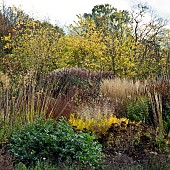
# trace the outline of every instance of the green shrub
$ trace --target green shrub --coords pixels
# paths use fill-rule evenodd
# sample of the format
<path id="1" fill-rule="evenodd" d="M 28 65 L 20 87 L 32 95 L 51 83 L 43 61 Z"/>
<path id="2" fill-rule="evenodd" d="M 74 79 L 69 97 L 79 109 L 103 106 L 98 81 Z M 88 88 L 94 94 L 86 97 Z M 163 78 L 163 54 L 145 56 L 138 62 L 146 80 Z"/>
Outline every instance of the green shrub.
<path id="1" fill-rule="evenodd" d="M 96 141 L 94 136 L 90 135 L 89 133 L 75 132 L 66 120 L 62 118 L 58 122 L 54 120 L 50 119 L 46 120 L 42 119 L 37 119 L 33 124 L 28 124 L 23 127 L 18 131 L 14 132 L 11 136 L 9 140 L 9 149 L 14 155 L 16 159 L 16 163 L 21 162 L 27 165 L 34 164 L 38 161 L 48 160 L 53 163 L 58 163 L 59 161 L 63 161 L 70 160 L 70 163 L 79 162 L 83 165 L 97 166 L 102 156 L 101 155 L 102 148 L 100 144 Z"/>
<path id="2" fill-rule="evenodd" d="M 127 117 L 132 120 L 138 121 L 142 121 L 142 122 L 146 123 L 146 120 L 147 122 L 149 112 L 148 99 L 144 97 L 142 97 L 138 98 L 138 99 L 135 103 L 134 101 L 129 103 L 127 107 Z"/>

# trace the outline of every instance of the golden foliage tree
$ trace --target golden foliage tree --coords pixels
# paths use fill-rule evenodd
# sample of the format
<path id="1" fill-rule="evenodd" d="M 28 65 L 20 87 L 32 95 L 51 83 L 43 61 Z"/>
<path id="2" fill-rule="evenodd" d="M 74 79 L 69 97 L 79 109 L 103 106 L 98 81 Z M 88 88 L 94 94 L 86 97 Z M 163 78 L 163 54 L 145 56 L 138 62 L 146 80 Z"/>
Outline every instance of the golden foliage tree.
<path id="1" fill-rule="evenodd" d="M 11 37 L 11 41 L 7 44 L 7 48 L 12 48 L 12 53 L 8 55 L 8 67 L 10 72 L 14 73 L 23 74 L 31 72 L 39 72 L 39 73 L 57 68 L 57 66 L 53 59 L 55 55 L 56 44 L 61 36 L 63 35 L 63 32 L 56 27 L 55 27 L 47 22 L 43 22 L 36 21 L 32 19 L 29 19 L 26 21 L 21 20 L 23 19 L 19 19 L 18 23 L 15 25 L 14 30 L 13 36 Z"/>
<path id="2" fill-rule="evenodd" d="M 57 54 L 56 60 L 57 64 L 62 68 L 63 67 L 71 67 L 73 66 L 82 67 L 95 70 L 108 70 L 106 69 L 110 67 L 110 57 L 106 55 L 107 49 L 107 48 L 103 41 L 102 43 L 103 35 L 102 31 L 98 30 L 93 20 L 91 19 L 85 20 L 81 17 L 79 15 L 79 20 L 76 24 L 75 26 L 71 26 L 70 29 L 69 35 L 62 37 L 59 41 L 57 45 L 57 49 L 56 56 Z"/>

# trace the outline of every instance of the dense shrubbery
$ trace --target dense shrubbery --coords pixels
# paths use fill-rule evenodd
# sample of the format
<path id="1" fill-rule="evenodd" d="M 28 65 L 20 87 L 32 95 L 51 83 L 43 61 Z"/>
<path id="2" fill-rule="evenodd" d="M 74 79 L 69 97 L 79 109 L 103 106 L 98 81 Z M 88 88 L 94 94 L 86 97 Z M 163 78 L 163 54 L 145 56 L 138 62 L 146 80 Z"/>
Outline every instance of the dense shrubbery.
<path id="1" fill-rule="evenodd" d="M 53 120 L 49 120 L 38 119 L 34 123 L 28 124 L 22 127 L 19 131 L 13 132 L 9 140 L 9 146 L 8 144 L 9 149 L 14 155 L 16 159 L 16 162 L 22 162 L 28 165 L 33 164 L 38 161 L 48 160 L 54 163 L 58 163 L 56 162 L 70 160 L 70 164 L 75 161 L 79 162 L 83 165 L 97 166 L 102 156 L 102 152 L 101 154 L 102 149 L 100 144 L 96 140 L 95 142 L 95 137 L 87 133 L 79 132 L 74 132 L 73 130 L 66 120 L 62 119 L 57 122 Z"/>

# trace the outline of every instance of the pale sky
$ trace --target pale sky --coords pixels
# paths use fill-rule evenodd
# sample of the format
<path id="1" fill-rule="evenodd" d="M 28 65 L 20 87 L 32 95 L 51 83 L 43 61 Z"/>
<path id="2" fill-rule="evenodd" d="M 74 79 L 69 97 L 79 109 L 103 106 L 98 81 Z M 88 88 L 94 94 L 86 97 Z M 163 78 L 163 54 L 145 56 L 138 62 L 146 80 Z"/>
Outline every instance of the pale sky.
<path id="1" fill-rule="evenodd" d="M 134 3 L 141 2 L 146 2 L 155 10 L 159 13 L 160 17 L 164 17 L 166 18 L 170 17 L 170 0 L 0 0 L 0 2 L 4 1 L 7 6 L 11 6 L 14 5 L 21 8 L 23 10 L 27 13 L 36 18 L 39 17 L 39 19 L 48 19 L 48 17 L 53 24 L 58 24 L 61 26 L 68 25 L 72 23 L 77 19 L 76 14 L 90 13 L 92 8 L 96 5 L 100 4 L 104 4 L 108 3 L 120 10 L 126 9 L 130 9 L 130 5 L 131 7 Z"/>

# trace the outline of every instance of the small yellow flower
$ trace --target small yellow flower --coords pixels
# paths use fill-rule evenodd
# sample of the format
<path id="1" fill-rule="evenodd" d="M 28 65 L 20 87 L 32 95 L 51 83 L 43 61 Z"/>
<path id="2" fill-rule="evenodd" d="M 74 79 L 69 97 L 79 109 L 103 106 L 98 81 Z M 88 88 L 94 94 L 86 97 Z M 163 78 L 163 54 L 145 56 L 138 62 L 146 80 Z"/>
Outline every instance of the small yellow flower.
<path id="1" fill-rule="evenodd" d="M 6 41 L 10 40 L 11 36 L 11 34 L 10 32 L 8 36 L 4 36 L 4 40 Z"/>

